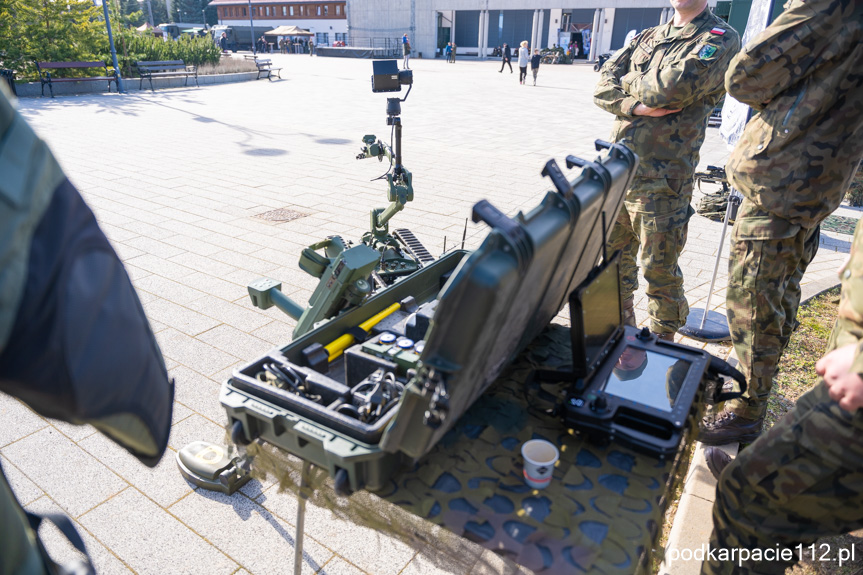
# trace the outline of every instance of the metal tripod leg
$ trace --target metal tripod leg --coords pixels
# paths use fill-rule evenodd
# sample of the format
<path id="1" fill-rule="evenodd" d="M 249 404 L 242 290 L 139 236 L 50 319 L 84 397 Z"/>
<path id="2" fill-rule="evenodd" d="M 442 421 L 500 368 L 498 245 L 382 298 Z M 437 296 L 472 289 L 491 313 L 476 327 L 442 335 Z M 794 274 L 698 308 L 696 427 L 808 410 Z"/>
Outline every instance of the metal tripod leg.
<path id="1" fill-rule="evenodd" d="M 691 310 L 686 324 L 677 331 L 683 335 L 701 341 L 726 341 L 731 339 L 727 318 L 721 313 L 710 310 L 710 303 L 712 298 L 723 246 L 730 216 L 734 207 L 740 201 L 733 189 L 729 196 L 714 267 L 705 307 L 703 310 L 695 308 Z"/>
<path id="2" fill-rule="evenodd" d="M 298 505 L 296 526 L 295 541 L 294 575 L 301 575 L 302 569 L 304 529 L 304 524 L 306 505 L 306 498 L 305 489 L 309 484 L 309 475 L 311 464 L 309 461 L 304 461 L 302 467 L 300 485 L 298 496 Z"/>

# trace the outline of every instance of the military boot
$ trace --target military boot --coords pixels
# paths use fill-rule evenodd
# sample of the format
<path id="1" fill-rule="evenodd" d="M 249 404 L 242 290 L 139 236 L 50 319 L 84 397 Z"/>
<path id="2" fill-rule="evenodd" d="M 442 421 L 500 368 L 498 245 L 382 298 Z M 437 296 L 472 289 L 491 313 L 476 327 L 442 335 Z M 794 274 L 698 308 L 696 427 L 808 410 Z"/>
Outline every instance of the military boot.
<path id="1" fill-rule="evenodd" d="M 637 327 L 637 323 L 634 310 L 634 296 L 630 296 L 622 301 L 622 307 L 623 323 L 633 327 Z"/>
<path id="2" fill-rule="evenodd" d="M 763 417 L 756 419 L 745 418 L 731 411 L 724 410 L 702 419 L 698 440 L 706 445 L 722 445 L 735 442 L 744 443 L 751 443 L 760 435 L 763 422 Z"/>
<path id="3" fill-rule="evenodd" d="M 722 472 L 732 460 L 731 456 L 718 447 L 711 447 L 713 446 L 705 448 L 704 454 L 707 465 L 713 476 L 718 480 Z"/>

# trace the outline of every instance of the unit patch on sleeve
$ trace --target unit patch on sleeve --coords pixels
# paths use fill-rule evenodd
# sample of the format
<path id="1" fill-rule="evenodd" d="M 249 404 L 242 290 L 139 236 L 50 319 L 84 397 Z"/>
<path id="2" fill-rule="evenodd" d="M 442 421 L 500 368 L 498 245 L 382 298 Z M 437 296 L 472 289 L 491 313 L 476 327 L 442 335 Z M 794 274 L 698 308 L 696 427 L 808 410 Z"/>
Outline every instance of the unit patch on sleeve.
<path id="1" fill-rule="evenodd" d="M 724 35 L 726 31 L 727 30 L 720 28 L 716 27 L 712 29 L 711 29 L 710 33 L 718 35 Z"/>
<path id="2" fill-rule="evenodd" d="M 708 60 L 716 53 L 717 49 L 715 46 L 705 45 L 701 49 L 698 53 L 699 59 L 704 60 Z"/>

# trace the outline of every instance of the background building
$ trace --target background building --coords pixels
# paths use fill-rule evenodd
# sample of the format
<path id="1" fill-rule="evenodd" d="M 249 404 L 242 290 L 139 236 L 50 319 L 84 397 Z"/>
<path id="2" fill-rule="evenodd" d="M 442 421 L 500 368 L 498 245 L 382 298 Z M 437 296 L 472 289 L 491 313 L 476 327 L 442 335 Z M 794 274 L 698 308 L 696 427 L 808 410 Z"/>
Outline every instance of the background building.
<path id="1" fill-rule="evenodd" d="M 427 58 L 440 54 L 447 42 L 454 41 L 458 47 L 458 54 L 483 58 L 490 57 L 496 47 L 506 43 L 514 47 L 526 39 L 532 47 L 545 48 L 557 45 L 567 47 L 571 41 L 579 46 L 580 57 L 594 59 L 596 55 L 621 48 L 630 30 L 638 31 L 666 22 L 674 14 L 668 0 L 347 0 L 347 25 L 351 44 L 357 46 L 366 38 L 398 38 L 408 32 L 414 51 Z M 717 1 L 708 0 L 709 4 L 719 16 L 729 20 L 742 33 L 752 0 Z M 784 0 L 775 0 L 777 15 Z"/>
<path id="2" fill-rule="evenodd" d="M 309 31 L 315 34 L 314 39 L 316 45 L 330 45 L 336 41 L 346 41 L 347 26 L 345 1 L 326 2 L 322 1 L 233 0 L 213 0 L 207 7 L 217 7 L 218 23 L 241 30 L 250 28 L 249 6 L 251 6 L 253 22 L 257 33 L 259 27 L 271 29 L 284 25 L 292 25 Z"/>

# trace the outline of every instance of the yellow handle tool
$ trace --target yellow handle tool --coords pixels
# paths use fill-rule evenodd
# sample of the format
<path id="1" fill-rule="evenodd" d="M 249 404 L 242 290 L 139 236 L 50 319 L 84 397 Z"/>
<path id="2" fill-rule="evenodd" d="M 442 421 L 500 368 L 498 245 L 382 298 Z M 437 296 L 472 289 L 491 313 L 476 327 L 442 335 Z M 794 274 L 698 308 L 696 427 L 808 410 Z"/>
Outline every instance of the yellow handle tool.
<path id="1" fill-rule="evenodd" d="M 350 334 L 344 334 L 324 347 L 329 355 L 329 363 L 338 358 L 348 347 L 354 343 L 355 337 Z M 368 319 L 359 325 L 359 328 L 368 332 L 378 323 L 396 311 L 400 309 L 401 304 L 395 303 Z"/>

